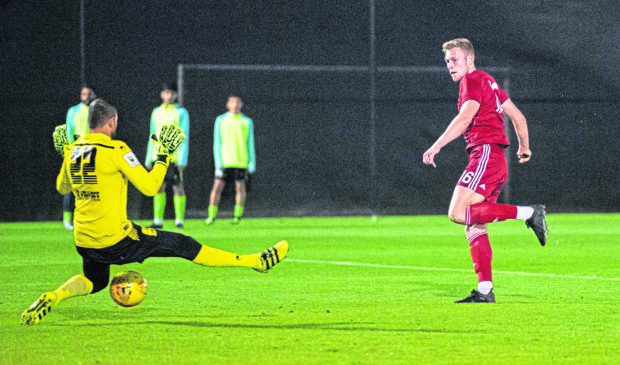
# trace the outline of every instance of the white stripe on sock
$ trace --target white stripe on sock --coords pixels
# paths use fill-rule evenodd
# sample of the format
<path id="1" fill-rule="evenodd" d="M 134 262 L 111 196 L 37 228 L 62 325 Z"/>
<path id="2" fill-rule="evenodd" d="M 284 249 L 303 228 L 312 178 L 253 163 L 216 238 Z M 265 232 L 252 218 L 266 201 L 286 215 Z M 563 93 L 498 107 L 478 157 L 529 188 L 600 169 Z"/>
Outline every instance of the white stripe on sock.
<path id="1" fill-rule="evenodd" d="M 515 218 L 525 221 L 533 216 L 534 208 L 529 206 L 517 206 L 517 217 Z"/>

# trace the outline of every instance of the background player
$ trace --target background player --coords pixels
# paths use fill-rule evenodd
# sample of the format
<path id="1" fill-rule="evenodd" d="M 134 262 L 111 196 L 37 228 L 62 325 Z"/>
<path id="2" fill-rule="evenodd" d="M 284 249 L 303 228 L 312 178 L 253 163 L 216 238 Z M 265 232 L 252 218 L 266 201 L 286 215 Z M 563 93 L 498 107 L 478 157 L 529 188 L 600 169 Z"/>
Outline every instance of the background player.
<path id="1" fill-rule="evenodd" d="M 89 118 L 90 132 L 81 139 L 79 144 L 65 145 L 55 132 L 54 141 L 59 151 L 65 151 L 63 164 L 57 179 L 57 190 L 64 194 L 73 191 L 77 199 L 74 238 L 77 250 L 83 261 L 83 274 L 74 276 L 55 291 L 42 294 L 36 302 L 22 314 L 22 324 L 29 325 L 38 323 L 53 307 L 66 298 L 95 293 L 105 288 L 108 284 L 111 264 L 120 265 L 136 262 L 142 263 L 146 259 L 152 257 L 180 257 L 201 265 L 250 267 L 260 272 L 266 272 L 286 257 L 289 245 L 284 240 L 261 254 L 239 255 L 200 244 L 195 239 L 181 234 L 140 227 L 127 219 L 126 207 L 128 180 L 145 195 L 154 195 L 162 184 L 171 157 L 181 145 L 184 137 L 179 127 L 173 125 L 163 127 L 159 139 L 156 161 L 152 170 L 147 173 L 126 143 L 111 140 L 118 125 L 117 109 L 99 98 L 90 105 Z"/>
<path id="2" fill-rule="evenodd" d="M 177 96 L 177 88 L 176 83 L 162 84 L 162 90 L 160 94 L 163 104 L 153 110 L 150 123 L 150 135 L 158 135 L 163 125 L 175 125 L 180 127 L 187 138 L 173 157 L 171 166 L 161 187 L 153 199 L 154 213 L 154 221 L 151 228 L 163 228 L 163 222 L 166 203 L 166 183 L 172 183 L 174 196 L 173 201 L 175 212 L 175 223 L 177 228 L 182 229 L 185 211 L 186 201 L 186 197 L 183 185 L 183 170 L 187 165 L 189 148 L 189 116 L 187 110 L 175 104 Z M 154 146 L 153 141 L 149 140 L 147 151 L 146 162 L 147 168 L 151 168 L 157 157 Z"/>
<path id="3" fill-rule="evenodd" d="M 84 136 L 88 131 L 88 104 L 97 97 L 96 96 L 93 89 L 87 86 L 82 86 L 80 94 L 80 103 L 70 108 L 68 111 L 66 119 L 66 130 L 68 139 L 72 144 L 77 136 Z M 74 206 L 74 199 L 73 194 L 70 193 L 63 195 L 63 219 L 64 227 L 70 230 L 73 230 L 73 220 L 72 218 Z"/>
<path id="4" fill-rule="evenodd" d="M 477 302 L 496 302 L 492 287 L 492 274 L 491 265 L 492 253 L 485 224 L 510 219 L 520 219 L 525 221 L 528 228 L 533 229 L 541 245 L 545 245 L 548 232 L 545 217 L 544 205 L 520 206 L 496 204 L 497 198 L 507 179 L 507 165 L 503 149 L 508 148 L 509 142 L 504 132 L 504 112 L 511 118 L 519 141 L 518 157 L 521 164 L 527 162 L 531 156 L 526 119 L 510 99 L 489 74 L 476 69 L 474 62 L 474 48 L 469 40 L 461 38 L 444 43 L 443 48 L 447 67 L 454 82 L 460 82 L 460 88 L 458 105 L 459 112 L 447 129 L 423 155 L 423 163 L 435 166 L 434 158 L 444 146 L 462 134 L 465 138 L 469 155 L 469 163 L 456 186 L 449 209 L 449 217 L 453 222 L 465 225 L 465 233 L 470 245 L 475 270 L 478 275 L 478 290 L 473 290 L 471 295 L 456 303 Z"/>
<path id="5" fill-rule="evenodd" d="M 208 217 L 204 222 L 210 226 L 216 218 L 221 195 L 225 185 L 225 181 L 235 181 L 236 192 L 233 224 L 238 224 L 243 215 L 246 198 L 246 182 L 248 178 L 248 172 L 251 174 L 255 172 L 255 154 L 253 121 L 241 113 L 243 102 L 239 96 L 232 94 L 228 97 L 227 107 L 228 112 L 217 117 L 214 128 L 214 161 L 216 170 L 214 183 L 210 198 L 210 204 L 208 208 Z"/>

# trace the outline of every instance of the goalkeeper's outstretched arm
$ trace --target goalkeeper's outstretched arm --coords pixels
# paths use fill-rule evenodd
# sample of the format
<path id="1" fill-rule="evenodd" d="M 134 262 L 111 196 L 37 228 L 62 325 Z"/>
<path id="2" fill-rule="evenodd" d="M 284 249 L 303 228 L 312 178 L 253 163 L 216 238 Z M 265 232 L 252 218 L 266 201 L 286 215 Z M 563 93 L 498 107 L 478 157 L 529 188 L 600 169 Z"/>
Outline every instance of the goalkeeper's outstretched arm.
<path id="1" fill-rule="evenodd" d="M 159 190 L 165 177 L 168 165 L 168 160 L 166 157 L 163 161 L 157 160 L 154 165 L 152 170 L 148 171 L 141 165 L 133 167 L 126 162 L 121 161 L 121 170 L 131 183 L 143 194 L 149 196 L 154 196 Z"/>
<path id="2" fill-rule="evenodd" d="M 158 192 L 163 182 L 169 162 L 171 158 L 185 139 L 185 135 L 182 132 L 181 127 L 172 125 L 162 127 L 159 140 L 153 134 L 152 138 L 156 145 L 157 151 L 157 159 L 154 164 L 153 169 L 149 172 L 139 163 L 131 151 L 124 151 L 120 162 L 121 170 L 128 178 L 137 189 L 147 196 L 153 196 Z M 129 163 L 133 158 L 135 162 Z M 129 158 L 125 157 L 131 154 Z"/>

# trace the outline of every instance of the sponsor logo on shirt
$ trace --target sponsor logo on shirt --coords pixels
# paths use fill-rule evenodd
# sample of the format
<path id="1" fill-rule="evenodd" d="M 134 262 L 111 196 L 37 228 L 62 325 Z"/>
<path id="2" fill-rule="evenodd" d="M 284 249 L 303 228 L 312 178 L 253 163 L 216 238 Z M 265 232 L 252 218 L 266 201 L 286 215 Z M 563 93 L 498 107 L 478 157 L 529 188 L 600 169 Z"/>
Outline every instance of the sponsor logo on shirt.
<path id="1" fill-rule="evenodd" d="M 134 168 L 139 165 L 141 164 L 133 152 L 129 152 L 123 156 L 124 158 L 132 168 Z"/>
<path id="2" fill-rule="evenodd" d="M 74 191 L 76 199 L 79 200 L 89 200 L 100 201 L 100 193 L 95 191 Z"/>

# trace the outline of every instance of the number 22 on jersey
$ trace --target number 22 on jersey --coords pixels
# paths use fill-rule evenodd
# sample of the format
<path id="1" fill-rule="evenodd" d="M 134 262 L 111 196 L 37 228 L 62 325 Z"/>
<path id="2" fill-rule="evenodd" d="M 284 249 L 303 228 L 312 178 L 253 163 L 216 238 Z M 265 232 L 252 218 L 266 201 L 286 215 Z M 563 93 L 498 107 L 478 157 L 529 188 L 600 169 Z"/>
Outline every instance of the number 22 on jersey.
<path id="1" fill-rule="evenodd" d="M 71 157 L 70 173 L 72 184 L 83 184 L 92 185 L 97 184 L 97 178 L 95 174 L 95 167 L 97 148 L 93 147 L 81 147 L 73 150 Z"/>

